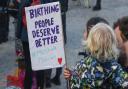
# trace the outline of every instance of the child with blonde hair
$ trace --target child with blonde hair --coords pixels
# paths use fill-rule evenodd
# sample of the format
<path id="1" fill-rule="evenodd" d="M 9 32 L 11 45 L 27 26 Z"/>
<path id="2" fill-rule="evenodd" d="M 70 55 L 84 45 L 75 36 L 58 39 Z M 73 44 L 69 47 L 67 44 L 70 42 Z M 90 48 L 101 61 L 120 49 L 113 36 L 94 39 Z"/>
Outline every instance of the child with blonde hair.
<path id="1" fill-rule="evenodd" d="M 114 32 L 112 28 L 106 24 L 102 23 L 99 23 L 92 27 L 89 33 L 88 37 L 86 41 L 85 48 L 87 55 L 84 59 L 79 61 L 76 65 L 74 69 L 75 70 L 70 70 L 66 68 L 64 70 L 64 77 L 70 81 L 70 85 L 71 89 L 84 89 L 88 88 L 93 89 L 102 89 L 101 86 L 105 80 L 109 79 L 112 85 L 113 86 L 117 89 L 124 88 L 128 88 L 128 74 L 122 70 L 122 67 L 118 64 L 116 59 L 118 58 L 119 52 L 118 53 L 116 38 Z"/>
<path id="2" fill-rule="evenodd" d="M 92 17 L 87 21 L 85 31 L 84 29 L 83 37 L 84 39 L 83 44 L 87 38 L 90 31 L 93 26 L 99 23 L 102 23 L 109 24 L 107 20 L 102 17 L 99 17 L 95 16 L 97 17 Z M 83 52 L 79 52 L 78 55 L 85 56 L 86 56 L 86 54 L 83 50 Z"/>

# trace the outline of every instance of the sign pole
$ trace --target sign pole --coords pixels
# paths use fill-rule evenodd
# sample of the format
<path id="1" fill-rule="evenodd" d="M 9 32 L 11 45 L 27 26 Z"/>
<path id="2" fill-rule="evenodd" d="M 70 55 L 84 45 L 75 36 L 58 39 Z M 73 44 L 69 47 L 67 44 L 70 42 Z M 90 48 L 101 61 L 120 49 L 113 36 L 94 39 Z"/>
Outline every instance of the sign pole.
<path id="1" fill-rule="evenodd" d="M 63 40 L 64 49 L 65 55 L 65 60 L 66 68 L 68 68 L 67 59 L 65 50 L 65 46 L 64 39 Z M 68 80 L 66 80 L 66 83 L 67 89 L 70 89 L 69 85 L 70 87 L 70 81 Z M 63 26 L 63 25 L 62 24 L 62 26 Z M 64 37 L 64 36 L 63 35 L 63 37 Z"/>
<path id="2" fill-rule="evenodd" d="M 66 83 L 67 89 L 71 89 L 69 87 L 69 80 L 66 80 Z M 67 64 L 66 53 L 67 52 L 63 51 L 65 52 L 65 60 L 66 68 L 68 68 Z M 64 44 L 64 49 L 65 51 L 65 46 Z"/>

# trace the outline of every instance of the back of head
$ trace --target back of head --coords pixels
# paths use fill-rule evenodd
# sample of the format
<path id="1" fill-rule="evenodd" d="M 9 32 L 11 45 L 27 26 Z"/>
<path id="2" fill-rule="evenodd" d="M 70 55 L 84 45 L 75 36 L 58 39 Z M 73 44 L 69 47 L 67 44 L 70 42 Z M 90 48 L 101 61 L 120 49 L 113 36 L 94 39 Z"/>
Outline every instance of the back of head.
<path id="1" fill-rule="evenodd" d="M 87 27 L 87 31 L 89 32 L 91 27 L 99 23 L 101 23 L 110 24 L 107 22 L 108 21 L 101 17 L 91 17 L 93 18 L 89 19 L 86 25 Z"/>
<path id="2" fill-rule="evenodd" d="M 116 39 L 113 29 L 108 25 L 103 23 L 99 23 L 97 24 L 93 27 L 92 28 L 89 33 L 89 35 L 87 39 L 87 47 L 92 55 L 96 57 L 98 59 L 104 59 L 101 61 L 105 61 L 106 59 L 108 60 L 110 58 L 117 58 L 118 54 L 118 52 L 116 44 L 118 43 L 116 43 Z"/>
<path id="3" fill-rule="evenodd" d="M 125 16 L 119 19 L 115 22 L 113 27 L 114 27 L 115 30 L 116 28 L 116 27 L 120 26 L 119 27 L 120 32 L 121 30 L 121 36 L 123 40 L 123 41 L 128 40 L 128 16 Z"/>

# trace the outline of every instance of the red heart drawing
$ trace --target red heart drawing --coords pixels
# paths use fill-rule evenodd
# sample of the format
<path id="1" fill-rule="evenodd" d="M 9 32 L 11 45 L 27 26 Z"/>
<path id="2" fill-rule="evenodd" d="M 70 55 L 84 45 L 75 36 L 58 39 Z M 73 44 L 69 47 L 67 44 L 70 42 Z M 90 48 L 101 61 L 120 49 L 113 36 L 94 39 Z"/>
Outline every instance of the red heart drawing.
<path id="1" fill-rule="evenodd" d="M 58 63 L 61 64 L 62 62 L 62 58 L 58 58 Z"/>

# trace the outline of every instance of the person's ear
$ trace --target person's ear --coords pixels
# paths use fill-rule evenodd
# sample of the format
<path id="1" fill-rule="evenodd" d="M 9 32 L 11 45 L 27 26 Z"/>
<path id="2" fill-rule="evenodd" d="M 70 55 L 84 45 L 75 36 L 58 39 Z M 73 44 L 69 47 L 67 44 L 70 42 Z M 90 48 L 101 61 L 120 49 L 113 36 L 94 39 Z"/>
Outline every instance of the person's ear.
<path id="1" fill-rule="evenodd" d="M 118 44 L 121 46 L 121 45 L 123 42 L 123 40 L 121 36 L 121 32 L 119 28 L 119 27 L 118 25 L 115 29 L 115 32 Z"/>

